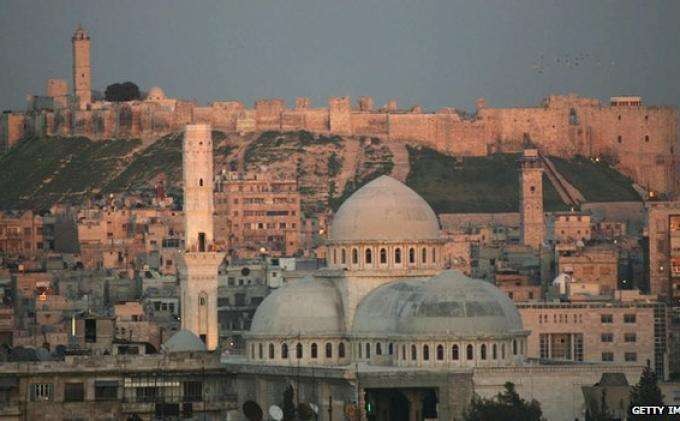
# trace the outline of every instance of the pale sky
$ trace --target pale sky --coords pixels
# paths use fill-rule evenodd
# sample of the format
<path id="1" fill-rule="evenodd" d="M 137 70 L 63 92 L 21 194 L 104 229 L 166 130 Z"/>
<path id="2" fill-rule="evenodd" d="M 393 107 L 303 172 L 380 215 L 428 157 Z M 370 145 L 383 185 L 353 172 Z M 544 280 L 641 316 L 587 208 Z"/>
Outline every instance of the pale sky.
<path id="1" fill-rule="evenodd" d="M 602 99 L 625 94 L 642 95 L 646 104 L 680 104 L 680 0 L 625 0 L 486 0 L 330 1 L 312 0 L 278 1 L 177 0 L 0 0 L 0 109 L 24 109 L 26 93 L 43 93 L 47 77 L 71 78 L 71 35 L 78 22 L 84 25 L 92 37 L 93 88 L 102 90 L 111 82 L 134 81 L 143 91 L 159 84 L 167 95 L 206 102 L 221 99 L 238 99 L 251 106 L 256 98 L 281 97 L 292 107 L 295 96 L 311 96 L 314 105 L 326 105 L 328 96 L 373 96 L 378 106 L 395 97 L 403 108 L 419 103 L 428 111 L 445 105 L 472 110 L 475 98 L 484 97 L 490 106 L 532 106 L 549 94 L 573 92 Z"/>

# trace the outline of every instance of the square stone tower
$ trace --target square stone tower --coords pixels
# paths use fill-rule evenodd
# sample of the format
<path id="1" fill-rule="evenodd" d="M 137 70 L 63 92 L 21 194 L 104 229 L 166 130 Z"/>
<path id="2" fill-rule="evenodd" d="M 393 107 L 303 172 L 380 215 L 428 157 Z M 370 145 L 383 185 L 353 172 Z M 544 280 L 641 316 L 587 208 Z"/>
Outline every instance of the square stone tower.
<path id="1" fill-rule="evenodd" d="M 86 30 L 78 26 L 72 38 L 73 56 L 73 78 L 74 96 L 79 109 L 87 109 L 87 105 L 91 103 L 91 77 L 90 54 L 90 38 Z"/>
<path id="2" fill-rule="evenodd" d="M 185 251 L 180 255 L 181 328 L 191 331 L 204 341 L 208 350 L 216 350 L 219 340 L 219 333 L 217 313 L 218 269 L 226 254 L 216 251 L 213 239 L 214 234 L 213 221 L 214 214 L 213 191 L 213 149 L 210 124 L 186 125 L 183 144 L 183 168 L 185 231 Z"/>
<path id="3" fill-rule="evenodd" d="M 521 170 L 520 181 L 520 229 L 521 243 L 529 246 L 535 249 L 539 249 L 545 237 L 546 228 L 543 207 L 543 198 L 542 181 L 543 169 L 541 157 L 536 149 L 525 149 L 519 160 L 519 165 Z"/>

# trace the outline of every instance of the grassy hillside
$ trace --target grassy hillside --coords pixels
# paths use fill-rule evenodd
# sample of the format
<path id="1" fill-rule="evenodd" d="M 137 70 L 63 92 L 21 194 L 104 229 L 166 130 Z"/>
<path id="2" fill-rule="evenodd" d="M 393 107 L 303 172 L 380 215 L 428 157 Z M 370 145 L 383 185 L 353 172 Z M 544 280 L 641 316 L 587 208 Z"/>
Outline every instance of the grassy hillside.
<path id="1" fill-rule="evenodd" d="M 583 194 L 587 201 L 600 202 L 615 201 L 642 201 L 638 193 L 633 189 L 631 180 L 603 161 L 597 162 L 581 156 L 577 156 L 570 160 L 554 157 L 550 158 L 557 170 L 561 174 L 576 188 Z"/>
<path id="2" fill-rule="evenodd" d="M 159 176 L 165 177 L 168 191 L 181 194 L 182 133 L 174 133 L 145 145 L 138 140 L 91 141 L 84 138 L 33 138 L 25 140 L 0 157 L 0 208 L 32 208 L 43 209 L 58 201 L 77 203 L 92 195 L 111 192 L 133 191 L 138 192 L 150 189 Z M 299 182 L 304 213 L 310 214 L 330 208 L 336 209 L 354 191 L 381 174 L 390 174 L 394 167 L 394 156 L 388 145 L 378 139 L 314 135 L 307 132 L 267 132 L 242 136 L 214 131 L 215 169 L 226 168 L 259 171 L 265 166 L 274 173 L 293 175 Z M 410 170 L 406 182 L 427 200 L 437 212 L 505 212 L 518 210 L 519 186 L 516 154 L 455 158 L 427 148 L 406 145 Z M 568 160 L 553 158 L 556 168 L 590 200 L 639 200 L 627 178 L 605 164 L 596 163 L 584 158 Z M 568 209 L 550 183 L 544 179 L 544 204 L 547 211 Z"/>
<path id="3" fill-rule="evenodd" d="M 516 212 L 519 208 L 519 172 L 517 166 L 518 154 L 497 154 L 486 157 L 473 157 L 455 158 L 425 147 L 419 148 L 409 147 L 411 170 L 406 183 L 422 196 L 433 208 L 438 213 Z M 568 210 L 554 188 L 544 175 L 543 185 L 544 195 L 544 206 L 547 211 Z"/>
<path id="4" fill-rule="evenodd" d="M 42 209 L 47 208 L 56 201 L 78 201 L 89 194 L 99 192 L 106 181 L 126 165 L 126 156 L 142 144 L 139 140 L 113 140 L 93 142 L 85 138 L 31 138 L 23 141 L 0 157 L 0 208 L 31 208 Z"/>

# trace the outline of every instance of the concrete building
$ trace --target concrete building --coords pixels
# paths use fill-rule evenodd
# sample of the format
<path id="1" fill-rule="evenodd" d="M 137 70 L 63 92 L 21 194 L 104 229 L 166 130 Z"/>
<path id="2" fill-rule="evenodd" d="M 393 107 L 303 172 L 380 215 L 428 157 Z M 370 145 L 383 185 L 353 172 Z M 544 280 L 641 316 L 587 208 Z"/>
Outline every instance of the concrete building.
<path id="1" fill-rule="evenodd" d="M 289 256 L 302 253 L 302 220 L 300 195 L 296 180 L 291 178 L 278 178 L 267 172 L 255 174 L 241 174 L 231 172 L 222 174 L 218 179 L 215 194 L 216 211 L 215 234 L 217 242 L 228 246 L 230 253 L 243 258 L 250 258 L 265 254 L 272 256 Z"/>
<path id="2" fill-rule="evenodd" d="M 526 149 L 520 159 L 519 164 L 521 169 L 520 186 L 520 239 L 521 243 L 536 249 L 540 248 L 545 238 L 545 218 L 543 210 L 543 171 L 541 159 L 537 149 Z"/>
<path id="3" fill-rule="evenodd" d="M 598 290 L 597 294 L 608 295 L 613 295 L 614 291 L 619 288 L 618 270 L 619 260 L 619 253 L 615 246 L 611 245 L 600 245 L 596 246 L 578 247 L 566 249 L 559 249 L 557 252 L 557 272 L 569 274 L 576 283 L 594 284 L 598 286 Z"/>
<path id="4" fill-rule="evenodd" d="M 211 136 L 211 127 L 207 125 L 187 125 L 185 132 L 183 147 L 184 210 L 185 222 L 185 252 L 178 254 L 181 260 L 180 271 L 181 328 L 192 332 L 204 341 L 208 350 L 214 350 L 218 347 L 219 335 L 217 312 L 218 284 L 218 269 L 226 254 L 215 250 L 213 220 L 214 215 L 213 192 L 213 148 Z"/>
<path id="5" fill-rule="evenodd" d="M 648 214 L 647 233 L 649 241 L 649 274 L 650 292 L 677 303 L 680 298 L 680 202 L 650 202 L 647 207 Z"/>

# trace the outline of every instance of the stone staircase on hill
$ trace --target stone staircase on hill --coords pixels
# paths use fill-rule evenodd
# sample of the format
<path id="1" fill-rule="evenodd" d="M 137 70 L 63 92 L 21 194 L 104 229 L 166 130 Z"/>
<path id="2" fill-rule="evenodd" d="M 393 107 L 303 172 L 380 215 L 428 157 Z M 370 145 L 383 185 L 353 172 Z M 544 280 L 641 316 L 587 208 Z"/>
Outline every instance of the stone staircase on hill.
<path id="1" fill-rule="evenodd" d="M 578 189 L 577 189 L 562 176 L 557 170 L 553 162 L 545 155 L 541 154 L 541 157 L 544 163 L 545 173 L 550 181 L 557 191 L 563 201 L 570 206 L 578 207 L 582 203 L 586 201 L 585 198 Z"/>

